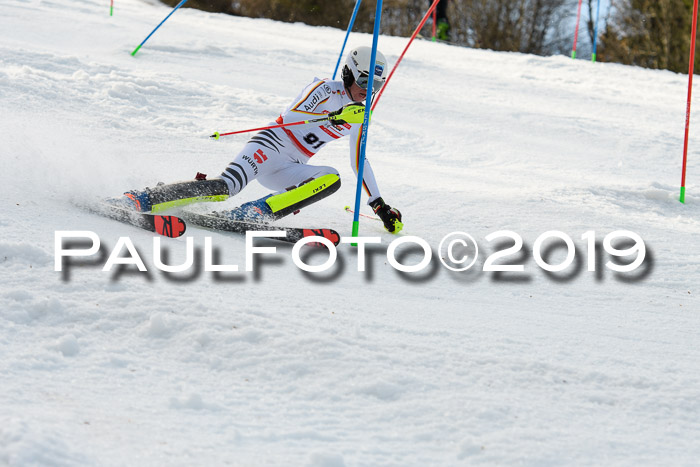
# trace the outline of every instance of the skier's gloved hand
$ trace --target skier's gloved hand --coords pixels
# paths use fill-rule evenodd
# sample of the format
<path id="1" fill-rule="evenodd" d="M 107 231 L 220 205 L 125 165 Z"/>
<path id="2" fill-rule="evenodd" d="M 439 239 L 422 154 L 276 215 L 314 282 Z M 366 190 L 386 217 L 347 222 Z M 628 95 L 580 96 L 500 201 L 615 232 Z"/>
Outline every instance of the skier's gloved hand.
<path id="1" fill-rule="evenodd" d="M 402 230 L 403 224 L 401 221 L 402 217 L 399 210 L 391 207 L 385 203 L 381 197 L 380 197 L 370 203 L 370 205 L 375 213 L 382 221 L 386 230 L 392 233 L 397 233 Z"/>
<path id="2" fill-rule="evenodd" d="M 365 106 L 362 102 L 352 102 L 342 107 L 342 108 L 328 114 L 330 123 L 334 125 L 340 125 L 348 123 L 353 124 L 358 124 L 363 123 Z"/>
<path id="3" fill-rule="evenodd" d="M 338 109 L 338 110 L 328 113 L 328 115 L 330 118 L 329 120 L 332 125 L 341 125 L 347 123 L 347 122 L 343 120 L 339 117 L 342 112 L 343 112 L 343 108 Z"/>

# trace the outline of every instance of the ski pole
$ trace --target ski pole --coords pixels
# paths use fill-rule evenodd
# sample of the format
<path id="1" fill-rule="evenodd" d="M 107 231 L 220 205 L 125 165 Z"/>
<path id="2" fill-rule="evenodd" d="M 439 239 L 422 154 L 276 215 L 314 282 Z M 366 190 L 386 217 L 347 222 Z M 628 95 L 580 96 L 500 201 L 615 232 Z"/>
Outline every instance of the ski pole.
<path id="1" fill-rule="evenodd" d="M 370 220 L 379 221 L 381 222 L 381 219 L 377 217 L 371 216 L 361 213 L 359 213 L 359 216 L 362 217 L 370 219 Z M 349 213 L 354 215 L 355 211 L 349 206 L 345 206 L 345 211 Z"/>
<path id="2" fill-rule="evenodd" d="M 330 117 L 324 117 L 322 118 L 309 120 L 290 123 L 282 124 L 249 129 L 230 132 L 222 133 L 216 132 L 209 137 L 213 138 L 217 140 L 222 136 L 225 136 L 257 131 L 294 126 L 325 121 L 330 120 Z"/>
<path id="3" fill-rule="evenodd" d="M 135 55 L 138 51 L 145 43 L 159 28 L 172 14 L 184 4 L 187 0 L 181 0 L 179 4 L 167 15 L 165 19 L 163 19 L 159 25 L 153 30 L 131 54 L 132 56 L 136 56 Z"/>
<path id="4" fill-rule="evenodd" d="M 256 128 L 223 133 L 216 132 L 210 136 L 217 140 L 222 136 L 231 135 L 263 130 L 315 123 L 329 121 L 335 124 L 350 123 L 356 124 L 363 123 L 364 119 L 365 106 L 361 103 L 352 103 L 347 105 L 338 111 L 332 112 L 323 117 L 303 121 L 287 123 Z"/>
<path id="5" fill-rule="evenodd" d="M 371 110 L 374 110 L 379 100 L 406 52 L 415 38 L 437 6 L 437 5 L 440 0 L 434 0 L 434 1 L 426 13 L 418 26 L 414 32 L 405 48 L 394 66 L 391 71 L 386 81 L 378 93 L 372 104 Z"/>

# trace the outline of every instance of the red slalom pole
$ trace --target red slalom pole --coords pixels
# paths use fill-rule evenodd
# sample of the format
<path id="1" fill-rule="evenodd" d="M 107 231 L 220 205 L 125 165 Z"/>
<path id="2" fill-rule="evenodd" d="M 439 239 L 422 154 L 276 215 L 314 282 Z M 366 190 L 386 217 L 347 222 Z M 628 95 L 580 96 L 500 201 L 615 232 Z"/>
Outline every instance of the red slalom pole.
<path id="1" fill-rule="evenodd" d="M 689 77 L 688 92 L 686 112 L 685 135 L 684 140 L 682 171 L 682 176 L 680 194 L 680 202 L 685 203 L 685 189 L 687 161 L 687 155 L 689 134 L 690 116 L 692 92 L 692 87 L 694 68 L 695 53 L 698 11 L 698 0 L 694 0 L 692 29 L 691 38 L 690 60 L 689 67 Z"/>
<path id="2" fill-rule="evenodd" d="M 408 43 L 394 66 L 391 71 L 384 85 L 379 92 L 377 96 L 374 100 L 371 109 L 373 112 L 382 94 L 386 88 L 390 80 L 397 68 L 406 52 L 415 38 L 426 22 L 427 20 L 435 9 L 437 5 L 440 0 L 434 0 L 432 4 L 424 16 L 422 20 L 416 29 L 413 33 Z"/>
<path id="3" fill-rule="evenodd" d="M 575 34 L 572 52 L 572 59 L 576 59 L 576 55 L 577 41 L 579 32 L 579 28 L 581 12 L 582 2 L 584 0 L 579 0 L 578 7 L 577 19 L 576 23 Z"/>

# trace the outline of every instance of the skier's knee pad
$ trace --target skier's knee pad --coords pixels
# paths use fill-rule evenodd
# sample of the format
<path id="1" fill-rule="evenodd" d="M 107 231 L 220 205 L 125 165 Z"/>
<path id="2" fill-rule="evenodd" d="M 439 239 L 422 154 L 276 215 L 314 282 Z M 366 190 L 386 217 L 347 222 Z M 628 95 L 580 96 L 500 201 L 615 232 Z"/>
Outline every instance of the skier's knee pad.
<path id="1" fill-rule="evenodd" d="M 306 181 L 301 184 L 286 191 L 271 195 L 265 200 L 272 210 L 272 215 L 275 220 L 283 217 L 318 201 L 334 193 L 339 189 L 341 184 L 340 177 L 336 174 L 328 174 L 317 178 Z"/>
<path id="2" fill-rule="evenodd" d="M 223 201 L 229 198 L 229 191 L 227 185 L 223 179 L 212 179 L 210 180 L 196 180 L 165 185 L 160 185 L 153 188 L 147 188 L 146 191 L 150 198 L 152 212 L 158 212 L 199 202 Z"/>

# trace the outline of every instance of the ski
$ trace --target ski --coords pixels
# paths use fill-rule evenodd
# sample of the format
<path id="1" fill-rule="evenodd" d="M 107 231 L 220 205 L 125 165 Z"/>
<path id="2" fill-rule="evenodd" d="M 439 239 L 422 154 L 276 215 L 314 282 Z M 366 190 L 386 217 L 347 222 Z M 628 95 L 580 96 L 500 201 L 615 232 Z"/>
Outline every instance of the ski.
<path id="1" fill-rule="evenodd" d="M 340 242 L 340 235 L 335 230 L 329 229 L 318 229 L 287 227 L 278 226 L 270 224 L 245 221 L 238 221 L 208 214 L 201 214 L 188 211 L 183 211 L 179 213 L 188 223 L 213 230 L 237 233 L 244 233 L 248 231 L 286 231 L 286 237 L 274 237 L 274 239 L 291 243 L 295 243 L 303 238 L 316 236 L 325 238 L 331 241 L 336 247 Z M 310 243 L 310 245 L 317 246 L 323 246 L 319 243 Z"/>
<path id="2" fill-rule="evenodd" d="M 146 213 L 135 211 L 103 202 L 91 205 L 81 205 L 80 207 L 92 213 L 128 224 L 149 231 L 168 237 L 175 238 L 182 236 L 186 230 L 186 224 L 182 219 L 176 216 Z"/>

